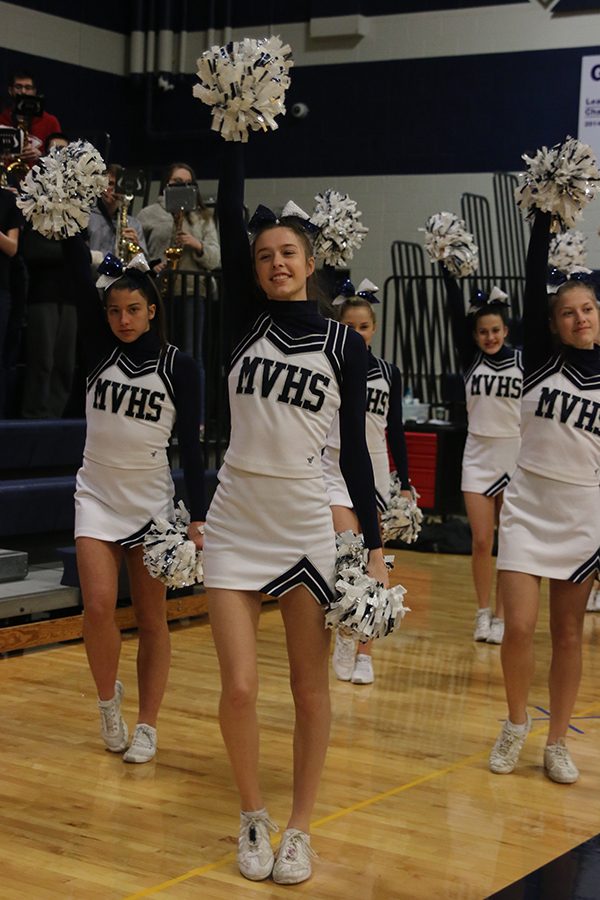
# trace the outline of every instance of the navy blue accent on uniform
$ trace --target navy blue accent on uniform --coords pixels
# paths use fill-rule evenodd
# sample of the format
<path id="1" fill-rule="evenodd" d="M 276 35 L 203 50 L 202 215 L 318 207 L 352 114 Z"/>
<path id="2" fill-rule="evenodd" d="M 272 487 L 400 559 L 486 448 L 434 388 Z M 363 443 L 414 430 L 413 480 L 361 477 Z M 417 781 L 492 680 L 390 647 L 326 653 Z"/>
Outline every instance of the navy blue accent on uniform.
<path id="1" fill-rule="evenodd" d="M 600 547 L 597 552 L 584 563 L 570 576 L 568 580 L 574 583 L 582 583 L 593 574 L 597 577 L 600 570 Z"/>
<path id="2" fill-rule="evenodd" d="M 502 492 L 506 488 L 510 481 L 510 476 L 506 473 L 501 477 L 485 491 L 483 493 L 484 496 L 490 497 L 494 497 Z"/>
<path id="3" fill-rule="evenodd" d="M 231 332 L 236 359 L 240 358 L 240 347 L 250 348 L 257 317 L 267 311 L 274 327 L 273 331 L 281 347 L 291 347 L 296 339 L 308 339 L 321 334 L 321 344 L 336 373 L 340 387 L 340 467 L 363 530 L 366 547 L 373 549 L 381 546 L 374 495 L 375 488 L 364 430 L 366 403 L 367 353 L 364 341 L 359 335 L 347 328 L 324 318 L 318 313 L 316 301 L 270 301 L 256 283 L 250 245 L 243 218 L 244 186 L 244 149 L 240 143 L 226 142 L 221 147 L 221 176 L 219 182 L 217 206 L 220 229 L 224 292 L 230 311 Z"/>
<path id="4" fill-rule="evenodd" d="M 257 320 L 249 333 L 237 346 L 234 350 L 230 362 L 230 368 L 232 368 L 254 342 L 266 334 L 271 325 L 270 317 L 264 312 Z"/>
<path id="5" fill-rule="evenodd" d="M 110 363 L 118 359 L 128 377 L 135 377 L 136 372 L 151 371 L 158 367 L 168 391 L 172 391 L 172 398 L 175 408 L 178 445 L 192 521 L 204 520 L 206 512 L 203 453 L 199 441 L 201 398 L 200 375 L 196 361 L 174 347 L 167 348 L 163 354 L 158 336 L 151 323 L 150 330 L 131 343 L 124 343 L 118 340 L 109 327 L 104 309 L 92 276 L 89 250 L 80 235 L 61 242 L 71 277 L 64 288 L 70 290 L 78 310 L 78 326 L 88 378 L 98 375 Z"/>
<path id="6" fill-rule="evenodd" d="M 309 590 L 320 604 L 327 607 L 333 598 L 333 594 L 327 583 L 307 557 L 303 557 L 293 566 L 281 575 L 261 588 L 261 592 L 274 597 L 279 597 L 293 588 L 303 585 Z"/>
<path id="7" fill-rule="evenodd" d="M 387 508 L 387 504 L 383 496 L 376 489 L 375 493 L 376 499 L 376 504 L 379 512 L 384 513 Z"/>
<path id="8" fill-rule="evenodd" d="M 125 549 L 131 549 L 143 543 L 145 535 L 149 532 L 153 524 L 151 519 L 147 524 L 133 534 L 126 538 L 114 541 Z"/>
<path id="9" fill-rule="evenodd" d="M 402 489 L 407 491 L 410 487 L 410 483 L 408 467 L 408 459 L 404 429 L 402 403 L 403 396 L 402 379 L 399 369 L 384 360 L 373 357 L 390 383 L 390 389 L 387 418 L 387 441 Z"/>

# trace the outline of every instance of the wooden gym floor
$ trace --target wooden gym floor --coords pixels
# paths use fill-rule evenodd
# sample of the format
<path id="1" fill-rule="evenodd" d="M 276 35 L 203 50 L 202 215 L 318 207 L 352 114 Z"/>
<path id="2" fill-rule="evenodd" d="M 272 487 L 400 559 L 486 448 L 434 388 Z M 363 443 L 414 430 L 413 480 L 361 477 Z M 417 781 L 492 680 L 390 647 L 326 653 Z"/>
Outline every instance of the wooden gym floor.
<path id="1" fill-rule="evenodd" d="M 546 673 L 549 656 L 545 603 L 537 640 L 538 669 L 530 706 L 536 721 L 515 774 L 497 777 L 487 772 L 487 756 L 505 711 L 498 647 L 472 643 L 473 602 L 468 558 L 398 551 L 396 568 L 412 609 L 399 632 L 375 647 L 376 683 L 361 687 L 332 680 L 333 722 L 330 751 L 314 816 L 313 844 L 319 855 L 311 881 L 293 888 L 244 881 L 236 870 L 237 803 L 217 723 L 218 669 L 205 618 L 172 625 L 173 663 L 159 728 L 159 755 L 154 763 L 132 767 L 100 747 L 94 690 L 81 641 L 63 644 L 0 660 L 2 711 L 0 783 L 0 895 L 3 900 L 74 898 L 81 900 L 121 900 L 154 896 L 174 899 L 284 898 L 292 893 L 325 900 L 372 900 L 486 897 L 600 832 L 600 657 L 600 614 L 586 615 L 584 673 L 570 739 L 571 749 L 582 774 L 576 786 L 558 786 L 545 779 L 541 767 L 547 704 Z M 275 603 L 263 608 L 260 638 L 263 789 L 273 818 L 285 825 L 290 800 L 292 708 L 280 617 Z M 135 714 L 135 634 L 124 638 L 120 676 L 126 686 L 125 713 L 131 728 Z"/>

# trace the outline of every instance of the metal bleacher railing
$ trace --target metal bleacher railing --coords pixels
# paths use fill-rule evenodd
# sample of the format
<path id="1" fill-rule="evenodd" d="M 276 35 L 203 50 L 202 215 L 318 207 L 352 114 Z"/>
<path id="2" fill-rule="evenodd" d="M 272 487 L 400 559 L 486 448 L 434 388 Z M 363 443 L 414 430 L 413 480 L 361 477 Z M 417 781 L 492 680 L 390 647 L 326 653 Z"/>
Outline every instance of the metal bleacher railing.
<path id="1" fill-rule="evenodd" d="M 445 290 L 441 274 L 429 261 L 420 243 L 394 241 L 391 246 L 392 275 L 385 281 L 381 317 L 381 355 L 397 365 L 402 373 L 404 386 L 423 402 L 435 405 L 442 404 L 448 399 L 445 388 L 447 377 L 459 372 L 446 307 Z M 466 193 L 461 198 L 461 213 L 479 248 L 480 265 L 476 276 L 463 279 L 464 297 L 470 296 L 477 288 L 488 291 L 496 284 L 510 297 L 511 319 L 516 323 L 522 316 L 527 229 L 514 202 L 515 177 L 505 172 L 494 176 L 494 216 L 489 200 L 484 196 Z M 511 337 L 518 344 L 518 328 L 514 328 Z"/>

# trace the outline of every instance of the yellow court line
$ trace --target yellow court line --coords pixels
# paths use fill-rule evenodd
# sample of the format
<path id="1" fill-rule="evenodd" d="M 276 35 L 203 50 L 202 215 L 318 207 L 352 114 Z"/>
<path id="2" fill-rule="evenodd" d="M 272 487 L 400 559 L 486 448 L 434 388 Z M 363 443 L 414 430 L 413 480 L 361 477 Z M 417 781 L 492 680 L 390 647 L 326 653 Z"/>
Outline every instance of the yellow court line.
<path id="1" fill-rule="evenodd" d="M 312 823 L 310 829 L 316 829 L 331 822 L 376 804 L 418 786 L 456 771 L 488 756 L 489 751 L 485 750 L 464 758 L 449 766 L 418 777 L 409 782 L 402 784 L 341 809 Z M 236 858 L 236 852 L 232 851 L 217 861 L 193 869 L 171 880 L 155 885 L 123 898 L 123 900 L 136 900 L 156 894 L 165 889 L 224 866 Z M 600 710 L 600 702 L 578 713 L 577 717 L 584 717 Z M 530 735 L 535 736 L 546 731 L 546 722 L 541 726 L 532 730 Z"/>

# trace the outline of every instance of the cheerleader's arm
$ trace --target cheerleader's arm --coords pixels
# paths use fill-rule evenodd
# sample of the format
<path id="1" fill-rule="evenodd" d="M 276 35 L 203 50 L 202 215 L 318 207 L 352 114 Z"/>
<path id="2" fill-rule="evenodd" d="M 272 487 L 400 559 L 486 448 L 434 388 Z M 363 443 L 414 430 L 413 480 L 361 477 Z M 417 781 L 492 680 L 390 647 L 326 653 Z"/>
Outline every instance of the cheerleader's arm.
<path id="1" fill-rule="evenodd" d="M 549 311 L 547 285 L 547 275 L 550 234 L 551 214 L 539 211 L 536 212 L 529 242 L 526 265 L 526 279 L 524 299 L 523 328 L 523 358 L 525 375 L 529 374 L 540 368 L 553 354 L 554 346 L 549 321 Z"/>
<path id="2" fill-rule="evenodd" d="M 340 433 L 340 468 L 348 489 L 353 506 L 362 528 L 366 547 L 372 550 L 382 546 L 379 532 L 372 465 L 366 442 L 365 427 L 367 385 L 367 355 L 366 346 L 360 335 L 348 330 L 342 373 L 341 404 L 339 413 Z"/>
<path id="3" fill-rule="evenodd" d="M 472 324 L 465 312 L 465 307 L 463 295 L 456 278 L 451 275 L 443 264 L 439 263 L 440 270 L 443 278 L 446 291 L 447 304 L 453 340 L 462 370 L 466 372 L 470 367 L 475 357 L 477 350 L 472 333 Z"/>
<path id="4" fill-rule="evenodd" d="M 176 425 L 180 457 L 182 466 L 192 522 L 203 522 L 206 514 L 205 475 L 204 460 L 200 437 L 201 384 L 200 373 L 196 361 L 186 354 L 177 350 L 173 367 L 173 381 L 176 415 Z"/>
<path id="5" fill-rule="evenodd" d="M 115 345 L 115 339 L 109 327 L 104 308 L 92 272 L 90 250 L 81 233 L 61 241 L 63 256 L 66 268 L 65 290 L 69 292 L 77 311 L 78 332 L 83 350 L 87 372 Z"/>
<path id="6" fill-rule="evenodd" d="M 403 422 L 402 401 L 402 380 L 400 372 L 396 366 L 392 366 L 392 379 L 389 398 L 387 421 L 387 437 L 390 450 L 403 491 L 410 491 L 410 485 L 406 444 Z"/>

